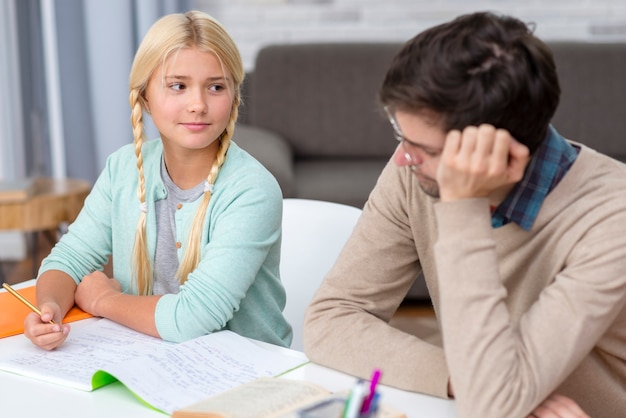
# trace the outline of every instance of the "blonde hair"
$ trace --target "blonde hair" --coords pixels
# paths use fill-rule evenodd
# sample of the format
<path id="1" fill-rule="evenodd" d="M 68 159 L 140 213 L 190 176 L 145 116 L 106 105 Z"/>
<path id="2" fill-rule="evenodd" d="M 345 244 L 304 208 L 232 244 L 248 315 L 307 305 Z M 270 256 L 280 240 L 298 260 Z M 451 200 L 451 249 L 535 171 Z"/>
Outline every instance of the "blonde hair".
<path id="1" fill-rule="evenodd" d="M 245 74 L 239 52 L 234 42 L 221 25 L 213 18 L 204 12 L 192 11 L 183 14 L 170 14 L 159 19 L 148 31 L 136 53 L 129 77 L 131 117 L 139 181 L 137 195 L 141 212 L 136 231 L 133 252 L 134 271 L 137 289 L 140 295 L 152 294 L 153 280 L 153 271 L 146 244 L 146 189 L 141 150 L 145 139 L 143 113 L 146 108 L 145 94 L 151 76 L 158 67 L 164 65 L 169 56 L 183 48 L 197 47 L 201 50 L 214 53 L 220 62 L 225 73 L 230 73 L 233 90 L 232 107 L 228 124 L 218 140 L 219 144 L 217 156 L 208 176 L 207 183 L 213 185 L 224 162 L 238 115 L 238 109 L 240 102 L 240 87 Z M 184 283 L 189 275 L 197 266 L 201 257 L 201 240 L 204 221 L 213 190 L 207 188 L 193 220 L 185 254 L 177 273 L 180 282 Z"/>

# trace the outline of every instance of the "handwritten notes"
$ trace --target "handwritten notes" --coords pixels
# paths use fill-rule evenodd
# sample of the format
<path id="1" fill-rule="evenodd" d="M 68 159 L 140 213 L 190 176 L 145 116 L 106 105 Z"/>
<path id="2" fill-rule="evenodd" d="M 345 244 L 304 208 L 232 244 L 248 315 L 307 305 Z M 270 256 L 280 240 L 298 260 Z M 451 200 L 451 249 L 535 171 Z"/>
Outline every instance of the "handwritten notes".
<path id="1" fill-rule="evenodd" d="M 92 377 L 98 370 L 107 368 L 115 364 L 136 358 L 140 356 L 173 344 L 139 333 L 108 320 L 100 320 L 87 327 L 71 332 L 66 342 L 60 347 L 53 351 L 44 351 L 31 344 L 24 347 L 18 352 L 8 355 L 3 355 L 0 361 L 0 369 L 83 390 L 91 390 L 115 380 L 111 379 L 96 386 L 92 385 Z"/>
<path id="2" fill-rule="evenodd" d="M 306 358 L 263 348 L 248 339 L 230 331 L 221 331 L 179 344 L 174 344 L 136 332 L 106 319 L 101 319 L 88 326 L 73 330 L 68 339 L 61 348 L 48 352 L 31 345 L 3 356 L 0 360 L 0 369 L 66 386 L 84 390 L 96 389 L 117 379 L 141 399 L 155 408 L 167 413 L 200 400 L 260 377 L 274 376 L 305 363 Z"/>

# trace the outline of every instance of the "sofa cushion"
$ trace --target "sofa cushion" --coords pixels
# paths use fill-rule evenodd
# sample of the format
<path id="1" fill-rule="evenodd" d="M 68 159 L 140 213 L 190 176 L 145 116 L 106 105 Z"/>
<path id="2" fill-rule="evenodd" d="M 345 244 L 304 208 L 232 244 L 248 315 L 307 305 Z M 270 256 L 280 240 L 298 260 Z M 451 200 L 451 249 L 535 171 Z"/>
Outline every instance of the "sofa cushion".
<path id="1" fill-rule="evenodd" d="M 346 159 L 340 160 L 332 159 L 301 160 L 295 167 L 295 172 L 297 181 L 296 188 L 296 197 L 335 202 L 362 208 L 385 165 L 388 160 L 374 159 Z"/>
<path id="2" fill-rule="evenodd" d="M 233 138 L 234 142 L 253 156 L 260 162 L 272 173 L 278 182 L 282 190 L 284 197 L 293 197 L 295 192 L 295 177 L 293 163 L 293 156 L 291 148 L 287 142 L 272 132 L 262 129 L 241 124 L 237 124 Z"/>
<path id="3" fill-rule="evenodd" d="M 330 44 L 274 45 L 263 48 L 258 53 L 254 72 L 250 76 L 246 88 L 249 98 L 246 103 L 246 119 L 251 124 L 277 133 L 291 144 L 296 159 L 322 157 L 347 158 L 388 158 L 396 146 L 390 126 L 380 110 L 376 100 L 378 90 L 391 60 L 402 45 L 398 43 L 388 44 L 335 43 Z"/>

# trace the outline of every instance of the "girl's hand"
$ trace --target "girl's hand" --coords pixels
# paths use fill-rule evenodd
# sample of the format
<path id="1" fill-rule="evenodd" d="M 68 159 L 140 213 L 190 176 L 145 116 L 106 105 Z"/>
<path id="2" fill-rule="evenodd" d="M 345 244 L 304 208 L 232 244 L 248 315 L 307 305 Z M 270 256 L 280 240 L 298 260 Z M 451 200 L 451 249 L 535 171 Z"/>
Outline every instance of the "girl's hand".
<path id="1" fill-rule="evenodd" d="M 491 125 L 483 124 L 478 127 L 468 126 L 463 131 L 453 130 L 447 134 L 445 143 L 437 173 L 437 181 L 439 185 L 441 200 L 446 201 L 480 197 L 489 197 L 503 190 L 507 190 L 521 179 L 530 157 L 528 148 L 515 140 L 506 130 L 496 128 Z"/>
<path id="2" fill-rule="evenodd" d="M 83 277 L 83 279 L 76 289 L 75 296 L 75 302 L 81 309 L 95 316 L 104 316 L 99 314 L 98 307 L 105 299 L 116 296 L 121 293 L 121 285 L 116 279 L 110 278 L 100 271 L 97 271 Z"/>
<path id="3" fill-rule="evenodd" d="M 562 395 L 557 394 L 553 394 L 539 405 L 527 418 L 590 418 L 578 405 L 575 401 Z"/>
<path id="4" fill-rule="evenodd" d="M 41 348 L 47 350 L 51 350 L 60 346 L 66 339 L 70 331 L 70 326 L 66 324 L 62 324 L 61 308 L 56 304 L 50 302 L 40 305 L 41 316 L 33 312 L 28 315 L 24 322 L 24 334 L 32 343 Z M 57 324 L 49 324 L 52 319 Z"/>

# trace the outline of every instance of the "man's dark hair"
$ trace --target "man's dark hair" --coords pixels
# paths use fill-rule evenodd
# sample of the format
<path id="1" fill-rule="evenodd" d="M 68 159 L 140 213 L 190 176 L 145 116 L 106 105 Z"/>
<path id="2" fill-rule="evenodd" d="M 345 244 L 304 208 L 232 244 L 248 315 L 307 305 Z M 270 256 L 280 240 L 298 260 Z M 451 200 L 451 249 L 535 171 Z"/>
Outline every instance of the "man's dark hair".
<path id="1" fill-rule="evenodd" d="M 449 22 L 427 29 L 407 42 L 393 60 L 379 93 L 381 103 L 390 107 L 437 117 L 436 122 L 446 131 L 486 123 L 508 130 L 515 139 L 529 147 L 532 154 L 546 137 L 547 129 L 559 102 L 560 90 L 556 69 L 552 53 L 545 43 L 532 34 L 532 29 L 516 18 L 496 15 L 488 12 L 480 12 L 461 16 Z"/>

